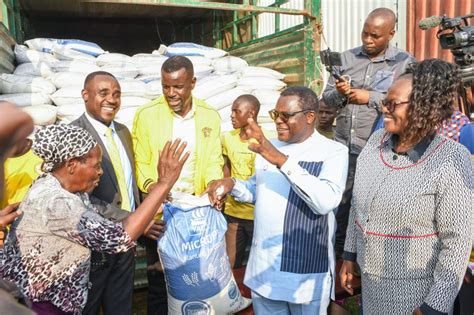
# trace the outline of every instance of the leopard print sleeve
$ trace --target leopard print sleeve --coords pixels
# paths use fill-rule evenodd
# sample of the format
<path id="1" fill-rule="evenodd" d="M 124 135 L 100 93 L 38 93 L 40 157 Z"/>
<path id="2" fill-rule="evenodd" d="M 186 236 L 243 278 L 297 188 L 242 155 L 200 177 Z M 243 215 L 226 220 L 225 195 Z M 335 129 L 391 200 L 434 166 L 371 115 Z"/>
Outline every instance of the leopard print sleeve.
<path id="1" fill-rule="evenodd" d="M 115 223 L 104 218 L 94 211 L 87 199 L 83 201 L 83 196 L 79 195 L 70 195 L 68 196 L 57 196 L 48 208 L 46 219 L 46 224 L 51 232 L 56 235 L 63 237 L 80 244 L 94 251 L 113 253 L 124 252 L 135 246 L 135 243 L 126 232 L 121 223 Z"/>

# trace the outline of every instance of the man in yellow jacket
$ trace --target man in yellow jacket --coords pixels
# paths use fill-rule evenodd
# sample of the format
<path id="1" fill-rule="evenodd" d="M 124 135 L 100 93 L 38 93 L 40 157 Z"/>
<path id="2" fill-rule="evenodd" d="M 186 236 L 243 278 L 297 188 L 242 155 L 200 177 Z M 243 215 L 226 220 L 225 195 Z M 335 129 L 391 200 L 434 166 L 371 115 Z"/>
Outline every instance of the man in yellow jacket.
<path id="1" fill-rule="evenodd" d="M 3 208 L 10 204 L 21 202 L 35 179 L 42 174 L 41 167 L 43 161 L 31 151 L 32 139 L 24 139 L 18 143 L 10 154 L 9 158 L 5 160 L 4 168 L 5 188 L 5 192 L 4 196 L 0 201 L 0 208 Z"/>
<path id="2" fill-rule="evenodd" d="M 148 193 L 153 189 L 157 181 L 157 171 L 156 167 L 160 151 L 168 140 L 179 138 L 187 143 L 186 149 L 191 153 L 183 168 L 181 175 L 172 190 L 198 195 L 205 191 L 209 183 L 223 177 L 223 161 L 220 137 L 220 130 L 221 120 L 217 112 L 203 101 L 192 97 L 192 91 L 196 82 L 192 63 L 188 58 L 181 56 L 175 56 L 166 60 L 161 69 L 163 95 L 138 109 L 134 119 L 132 135 L 135 156 L 137 184 L 141 192 Z M 167 300 L 163 272 L 148 267 L 147 275 L 149 284 L 148 314 L 167 314 Z M 154 265 L 158 260 L 156 242 L 147 242 L 147 255 L 148 265 Z"/>

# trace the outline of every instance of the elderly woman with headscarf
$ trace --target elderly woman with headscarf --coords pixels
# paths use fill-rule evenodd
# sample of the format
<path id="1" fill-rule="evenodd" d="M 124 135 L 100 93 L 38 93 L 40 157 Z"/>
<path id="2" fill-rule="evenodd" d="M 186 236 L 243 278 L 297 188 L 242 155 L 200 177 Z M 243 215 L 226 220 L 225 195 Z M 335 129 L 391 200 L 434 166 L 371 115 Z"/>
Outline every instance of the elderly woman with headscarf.
<path id="1" fill-rule="evenodd" d="M 436 129 L 452 114 L 452 105 L 456 98 L 460 82 L 455 66 L 444 61 L 433 59 L 414 64 L 394 82 L 381 106 L 384 116 L 385 129 L 375 132 L 358 158 L 350 217 L 345 245 L 344 262 L 341 271 L 341 286 L 352 294 L 351 282 L 357 261 L 361 269 L 363 310 L 364 314 L 446 314 L 450 311 L 464 276 L 471 246 L 471 223 L 473 212 L 474 176 L 469 152 L 460 144 L 437 134 Z"/>
<path id="2" fill-rule="evenodd" d="M 39 314 L 80 314 L 87 298 L 90 250 L 112 253 L 126 251 L 135 245 L 135 240 L 140 236 L 151 221 L 179 175 L 188 153 L 184 153 L 185 144 L 176 141 L 172 144 L 168 143 L 160 155 L 158 170 L 159 177 L 158 185 L 149 195 L 137 210 L 121 223 L 114 223 L 98 215 L 98 207 L 111 206 L 92 199 L 88 195 L 97 185 L 103 172 L 101 166 L 102 153 L 100 147 L 89 133 L 80 127 L 62 124 L 45 127 L 37 132 L 32 150 L 44 161 L 43 168 L 45 173 L 34 182 L 19 209 L 24 213 L 20 220 L 14 223 L 6 241 L 0 264 L 0 276 L 17 284 L 25 295 L 33 302 L 33 309 Z"/>

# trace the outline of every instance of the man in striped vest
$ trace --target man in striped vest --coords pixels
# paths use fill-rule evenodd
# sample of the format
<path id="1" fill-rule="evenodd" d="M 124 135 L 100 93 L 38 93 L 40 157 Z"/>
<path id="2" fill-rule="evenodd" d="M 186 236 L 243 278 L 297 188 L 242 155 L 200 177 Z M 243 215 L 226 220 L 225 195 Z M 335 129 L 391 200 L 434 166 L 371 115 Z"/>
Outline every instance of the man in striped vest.
<path id="1" fill-rule="evenodd" d="M 348 151 L 346 147 L 319 134 L 314 128 L 319 109 L 318 99 L 314 92 L 304 87 L 290 87 L 282 92 L 274 110 L 270 114 L 276 125 L 278 140 L 267 140 L 257 124 L 250 118 L 251 130 L 249 134 L 252 139 L 249 149 L 258 153 L 255 162 L 255 175 L 247 181 L 226 178 L 212 183 L 208 191 L 211 202 L 217 207 L 221 206 L 225 196 L 229 193 L 238 201 L 255 203 L 254 236 L 244 282 L 252 291 L 253 306 L 256 314 L 326 314 L 330 299 L 334 294 L 334 234 L 336 225 L 334 211 L 340 202 L 345 185 L 348 163 Z"/>

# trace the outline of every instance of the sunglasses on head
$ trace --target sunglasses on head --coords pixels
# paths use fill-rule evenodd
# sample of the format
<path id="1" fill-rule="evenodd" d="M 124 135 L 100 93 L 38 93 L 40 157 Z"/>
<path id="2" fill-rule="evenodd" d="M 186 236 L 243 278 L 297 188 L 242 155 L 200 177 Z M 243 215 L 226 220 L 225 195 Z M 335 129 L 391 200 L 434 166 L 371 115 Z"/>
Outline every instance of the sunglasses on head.
<path id="1" fill-rule="evenodd" d="M 394 112 L 395 109 L 400 105 L 404 104 L 408 104 L 410 102 L 408 101 L 400 102 L 396 101 L 392 101 L 385 99 L 380 102 L 381 106 L 385 107 L 390 113 Z"/>
<path id="2" fill-rule="evenodd" d="M 270 110 L 269 113 L 270 118 L 274 121 L 278 118 L 279 118 L 285 122 L 286 122 L 292 117 L 299 113 L 305 113 L 313 110 L 308 109 L 292 112 L 280 112 L 274 109 L 272 110 Z"/>

